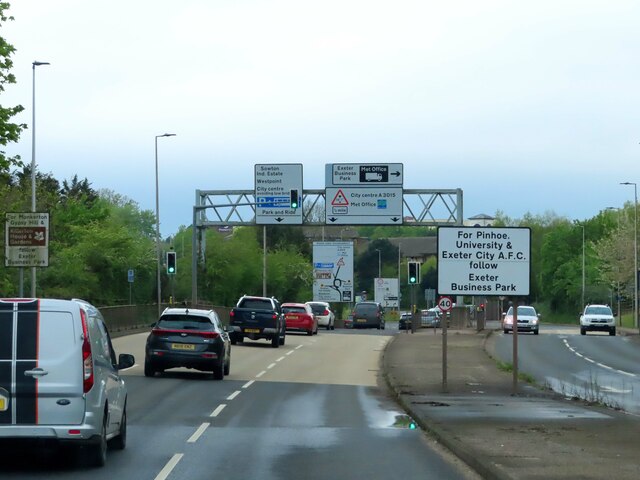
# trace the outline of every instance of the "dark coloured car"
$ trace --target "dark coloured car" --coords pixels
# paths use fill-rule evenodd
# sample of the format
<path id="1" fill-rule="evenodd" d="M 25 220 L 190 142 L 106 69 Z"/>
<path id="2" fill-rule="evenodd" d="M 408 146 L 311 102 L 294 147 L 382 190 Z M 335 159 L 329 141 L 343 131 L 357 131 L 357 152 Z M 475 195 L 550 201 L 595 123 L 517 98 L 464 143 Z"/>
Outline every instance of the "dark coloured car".
<path id="1" fill-rule="evenodd" d="M 402 330 L 407 330 L 411 329 L 412 325 L 412 314 L 409 312 L 402 312 L 400 316 L 399 323 L 399 329 Z"/>
<path id="2" fill-rule="evenodd" d="M 352 312 L 353 321 L 352 326 L 355 328 L 363 327 L 364 328 L 372 328 L 385 329 L 384 309 L 380 303 L 376 302 L 365 302 L 356 303 L 354 310 Z"/>
<path id="3" fill-rule="evenodd" d="M 167 369 L 181 367 L 196 369 L 201 371 L 212 372 L 215 380 L 222 380 L 230 371 L 231 354 L 230 339 L 217 314 L 212 310 L 208 310 L 181 308 L 166 308 L 149 335 L 146 343 L 144 373 L 146 377 L 153 377 L 156 372 L 162 372 Z"/>

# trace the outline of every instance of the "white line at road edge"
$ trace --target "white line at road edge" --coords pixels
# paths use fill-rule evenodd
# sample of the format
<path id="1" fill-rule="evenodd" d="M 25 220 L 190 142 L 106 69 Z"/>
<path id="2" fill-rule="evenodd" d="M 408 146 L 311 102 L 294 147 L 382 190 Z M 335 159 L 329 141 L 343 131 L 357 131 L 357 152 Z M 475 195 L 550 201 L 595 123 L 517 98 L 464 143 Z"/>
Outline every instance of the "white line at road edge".
<path id="1" fill-rule="evenodd" d="M 567 339 L 563 339 L 565 346 L 572 352 L 579 357 L 580 357 L 589 362 L 599 366 L 606 369 L 615 371 L 621 374 L 633 377 L 637 376 L 636 374 L 616 369 L 607 365 L 597 362 L 591 359 L 580 353 L 575 349 L 568 343 Z"/>
<path id="2" fill-rule="evenodd" d="M 159 473 L 154 480 L 166 480 L 171 472 L 182 458 L 185 455 L 181 453 L 179 454 L 174 454 L 173 456 L 165 466 Z"/>
<path id="3" fill-rule="evenodd" d="M 201 424 L 201 425 L 187 441 L 187 443 L 195 443 L 210 425 L 211 424 L 206 422 Z"/>
<path id="4" fill-rule="evenodd" d="M 211 413 L 210 417 L 217 417 L 222 411 L 226 406 L 226 404 L 221 404 Z"/>
<path id="5" fill-rule="evenodd" d="M 243 389 L 245 389 L 249 387 L 256 381 L 253 380 L 251 380 L 249 381 L 242 386 Z"/>
<path id="6" fill-rule="evenodd" d="M 242 391 L 236 391 L 227 397 L 227 400 L 232 400 L 236 398 L 241 392 Z"/>

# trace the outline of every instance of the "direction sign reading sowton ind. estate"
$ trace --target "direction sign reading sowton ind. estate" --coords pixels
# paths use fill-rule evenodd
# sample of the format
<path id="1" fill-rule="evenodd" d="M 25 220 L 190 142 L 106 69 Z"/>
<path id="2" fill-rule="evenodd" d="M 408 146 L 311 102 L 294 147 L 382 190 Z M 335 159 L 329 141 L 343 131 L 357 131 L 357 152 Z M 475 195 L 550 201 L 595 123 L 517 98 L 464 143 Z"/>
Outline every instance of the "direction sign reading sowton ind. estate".
<path id="1" fill-rule="evenodd" d="M 438 291 L 440 295 L 527 296 L 530 292 L 530 228 L 459 227 L 438 227 Z"/>
<path id="2" fill-rule="evenodd" d="M 301 225 L 303 216 L 303 171 L 302 164 L 255 164 L 255 216 L 256 224 L 292 224 Z M 298 205 L 292 206 L 292 194 L 296 197 Z"/>

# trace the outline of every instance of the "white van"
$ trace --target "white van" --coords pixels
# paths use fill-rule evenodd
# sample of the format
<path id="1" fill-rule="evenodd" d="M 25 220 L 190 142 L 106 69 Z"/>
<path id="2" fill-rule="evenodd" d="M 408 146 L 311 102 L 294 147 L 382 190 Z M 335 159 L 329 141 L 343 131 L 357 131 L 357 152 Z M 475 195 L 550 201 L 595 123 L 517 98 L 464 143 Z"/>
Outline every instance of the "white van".
<path id="1" fill-rule="evenodd" d="M 118 361 L 100 311 L 87 302 L 80 300 L 32 299 L 0 299 L 0 440 L 23 441 L 33 440 L 80 445 L 85 451 L 83 457 L 90 465 L 101 466 L 105 465 L 108 440 L 114 448 L 124 449 L 126 444 L 126 412 L 127 390 L 118 370 L 134 366 L 133 355 L 121 354 Z"/>

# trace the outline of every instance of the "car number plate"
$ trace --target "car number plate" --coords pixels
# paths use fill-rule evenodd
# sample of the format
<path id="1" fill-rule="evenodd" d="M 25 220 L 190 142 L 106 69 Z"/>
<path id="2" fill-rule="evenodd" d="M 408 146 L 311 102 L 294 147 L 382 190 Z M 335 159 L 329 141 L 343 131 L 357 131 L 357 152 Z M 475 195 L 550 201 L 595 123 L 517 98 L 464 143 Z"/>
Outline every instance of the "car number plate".
<path id="1" fill-rule="evenodd" d="M 246 333 L 260 333 L 260 329 L 249 328 L 245 328 L 244 331 Z"/>
<path id="2" fill-rule="evenodd" d="M 180 344 L 174 343 L 170 345 L 173 350 L 186 350 L 191 351 L 195 350 L 195 345 L 193 344 Z"/>
<path id="3" fill-rule="evenodd" d="M 355 321 L 360 322 L 366 322 L 367 320 L 363 318 L 359 318 Z"/>

